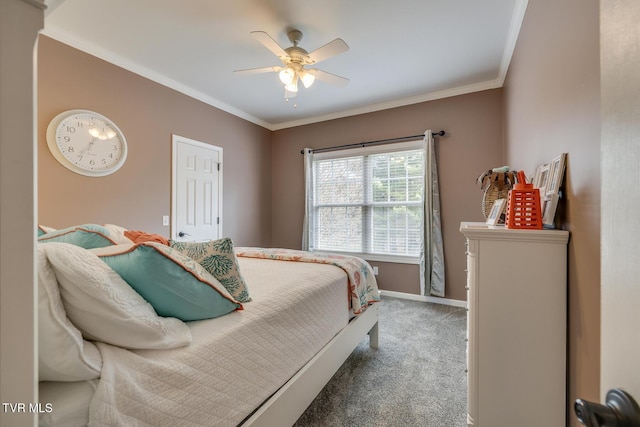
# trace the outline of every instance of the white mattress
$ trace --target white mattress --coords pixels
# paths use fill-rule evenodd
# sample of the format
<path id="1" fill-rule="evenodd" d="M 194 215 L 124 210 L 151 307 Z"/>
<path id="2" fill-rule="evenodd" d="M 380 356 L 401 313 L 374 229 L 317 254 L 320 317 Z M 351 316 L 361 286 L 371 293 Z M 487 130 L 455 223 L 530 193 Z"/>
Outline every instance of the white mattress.
<path id="1" fill-rule="evenodd" d="M 341 269 L 330 265 L 245 258 L 239 258 L 241 272 L 245 278 L 253 301 L 244 305 L 245 309 L 214 319 L 191 323 L 193 343 L 182 349 L 130 351 L 105 344 L 98 343 L 103 359 L 103 369 L 100 381 L 90 405 L 90 425 L 165 426 L 231 426 L 239 424 L 289 379 L 347 324 L 349 317 L 347 276 Z"/>

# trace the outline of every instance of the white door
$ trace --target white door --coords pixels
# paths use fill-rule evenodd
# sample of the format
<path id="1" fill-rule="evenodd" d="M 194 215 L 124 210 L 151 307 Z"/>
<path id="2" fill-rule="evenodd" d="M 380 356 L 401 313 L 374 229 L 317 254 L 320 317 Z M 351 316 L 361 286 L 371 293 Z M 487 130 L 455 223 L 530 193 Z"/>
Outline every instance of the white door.
<path id="1" fill-rule="evenodd" d="M 605 0 L 600 5 L 601 53 L 602 132 L 601 252 L 601 400 L 605 403 L 605 395 L 610 389 L 620 388 L 631 394 L 636 401 L 640 403 L 640 372 L 638 365 L 640 358 L 640 264 L 638 260 L 640 256 L 640 196 L 638 160 L 640 156 L 640 82 L 640 25 L 640 3 L 636 0 Z"/>
<path id="2" fill-rule="evenodd" d="M 216 239 L 220 237 L 222 233 L 222 148 L 173 134 L 172 141 L 172 205 L 171 238 L 177 241 L 200 241 Z"/>

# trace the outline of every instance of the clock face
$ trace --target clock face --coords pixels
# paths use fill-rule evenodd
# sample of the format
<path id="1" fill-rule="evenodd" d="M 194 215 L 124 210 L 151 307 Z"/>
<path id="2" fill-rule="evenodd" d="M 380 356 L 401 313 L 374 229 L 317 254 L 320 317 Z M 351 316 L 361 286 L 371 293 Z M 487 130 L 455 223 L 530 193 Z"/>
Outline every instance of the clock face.
<path id="1" fill-rule="evenodd" d="M 118 127 L 110 120 L 101 114 L 86 110 L 72 110 L 61 113 L 50 122 L 47 131 L 47 142 L 50 150 L 56 159 L 64 166 L 77 173 L 88 176 L 104 176 L 116 172 L 124 163 L 127 156 L 127 146 L 124 136 Z"/>

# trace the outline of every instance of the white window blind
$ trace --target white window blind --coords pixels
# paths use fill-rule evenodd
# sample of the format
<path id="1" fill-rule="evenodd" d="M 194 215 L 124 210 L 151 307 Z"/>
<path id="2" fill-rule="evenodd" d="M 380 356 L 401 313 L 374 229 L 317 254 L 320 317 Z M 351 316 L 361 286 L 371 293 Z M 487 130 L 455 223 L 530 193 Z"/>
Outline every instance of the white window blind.
<path id="1" fill-rule="evenodd" d="M 415 143 L 405 143 L 390 150 L 389 146 L 350 150 L 347 154 L 340 152 L 332 152 L 315 155 L 312 167 L 312 204 L 310 212 L 310 250 L 346 252 L 363 255 L 384 255 L 400 257 L 419 257 L 422 239 L 424 168 L 424 150 L 416 147 Z"/>

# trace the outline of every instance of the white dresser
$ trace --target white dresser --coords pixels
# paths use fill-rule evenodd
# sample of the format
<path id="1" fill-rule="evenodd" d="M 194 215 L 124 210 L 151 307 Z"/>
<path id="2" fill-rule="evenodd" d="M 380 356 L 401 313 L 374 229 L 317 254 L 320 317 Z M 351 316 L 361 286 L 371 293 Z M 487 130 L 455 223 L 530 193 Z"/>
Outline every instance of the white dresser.
<path id="1" fill-rule="evenodd" d="M 549 427 L 564 426 L 566 421 L 567 244 L 569 232 L 560 230 L 521 230 L 476 223 L 462 222 L 460 229 L 467 241 L 467 310 L 468 425 L 478 427 Z"/>

